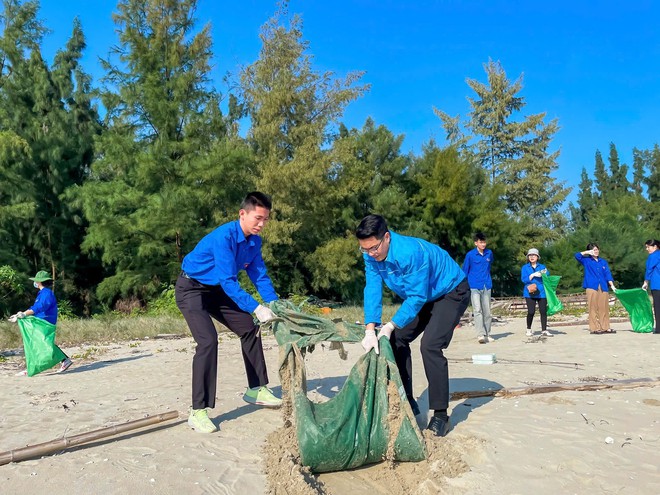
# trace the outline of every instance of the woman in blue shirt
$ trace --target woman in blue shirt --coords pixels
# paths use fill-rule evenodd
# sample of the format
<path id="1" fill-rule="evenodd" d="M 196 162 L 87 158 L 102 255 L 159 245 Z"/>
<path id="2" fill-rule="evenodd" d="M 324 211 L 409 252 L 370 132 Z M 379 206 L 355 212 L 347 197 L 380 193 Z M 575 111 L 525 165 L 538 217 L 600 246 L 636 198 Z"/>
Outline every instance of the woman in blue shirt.
<path id="1" fill-rule="evenodd" d="M 645 291 L 650 287 L 652 295 L 655 318 L 655 325 L 654 334 L 660 334 L 660 242 L 656 239 L 651 239 L 645 242 L 645 247 L 648 253 L 648 257 L 646 263 L 645 279 L 642 287 Z"/>
<path id="2" fill-rule="evenodd" d="M 589 314 L 589 328 L 591 334 L 617 333 L 610 328 L 609 309 L 609 302 L 608 285 L 615 293 L 613 278 L 607 261 L 599 257 L 599 246 L 594 243 L 589 243 L 585 251 L 577 253 L 575 255 L 576 260 L 584 266 L 584 276 L 583 287 L 586 291 Z"/>
<path id="3" fill-rule="evenodd" d="M 534 248 L 530 248 L 527 254 L 528 263 L 522 266 L 521 271 L 521 279 L 524 284 L 523 295 L 527 305 L 527 316 L 526 320 L 527 326 L 526 336 L 533 336 L 532 324 L 535 313 L 536 304 L 538 303 L 541 322 L 541 336 L 553 336 L 547 329 L 547 300 L 541 274 L 548 273 L 547 268 L 542 264 L 537 261 L 540 259 L 539 251 Z"/>

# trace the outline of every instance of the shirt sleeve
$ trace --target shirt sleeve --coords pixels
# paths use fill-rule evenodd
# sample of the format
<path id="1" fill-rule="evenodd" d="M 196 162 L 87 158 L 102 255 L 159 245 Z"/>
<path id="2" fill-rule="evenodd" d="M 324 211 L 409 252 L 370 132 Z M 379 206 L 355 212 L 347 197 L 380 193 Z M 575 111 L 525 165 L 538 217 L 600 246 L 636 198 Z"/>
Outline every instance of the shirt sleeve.
<path id="1" fill-rule="evenodd" d="M 257 290 L 265 302 L 269 303 L 278 299 L 278 297 L 272 284 L 272 282 L 267 273 L 266 267 L 262 257 L 261 252 L 259 252 L 257 256 L 247 268 L 246 271 L 250 279 L 254 284 Z"/>
<path id="2" fill-rule="evenodd" d="M 529 276 L 533 273 L 533 269 L 532 268 L 529 264 L 526 264 L 522 266 L 521 271 L 521 281 L 526 285 L 527 285 L 533 282 L 529 280 Z"/>
<path id="3" fill-rule="evenodd" d="M 605 273 L 607 280 L 607 282 L 613 282 L 613 277 L 610 270 L 609 265 L 606 261 L 605 264 Z"/>
<path id="4" fill-rule="evenodd" d="M 375 263 L 369 261 L 365 259 L 365 271 L 366 283 L 364 291 L 364 310 L 365 324 L 373 323 L 377 325 L 381 324 L 382 312 L 382 279 L 376 268 Z"/>
<path id="5" fill-rule="evenodd" d="M 650 281 L 653 271 L 657 268 L 660 263 L 660 256 L 648 256 L 646 263 L 645 280 Z"/>
<path id="6" fill-rule="evenodd" d="M 215 244 L 213 249 L 214 261 L 219 278 L 219 283 L 226 294 L 244 311 L 251 313 L 257 308 L 258 302 L 240 286 L 237 276 L 238 271 L 236 267 L 236 243 L 231 241 L 228 236 L 222 236 Z"/>
<path id="7" fill-rule="evenodd" d="M 28 309 L 33 311 L 34 314 L 45 313 L 49 310 L 53 303 L 53 302 L 49 296 L 50 294 L 46 291 L 40 290 L 37 296 L 33 305 Z"/>
<path id="8" fill-rule="evenodd" d="M 584 265 L 584 261 L 585 257 L 580 253 L 582 252 L 576 252 L 574 256 L 577 261 L 583 265 Z"/>
<path id="9" fill-rule="evenodd" d="M 420 259 L 416 260 L 410 259 L 406 267 L 402 267 L 402 280 L 406 296 L 401 306 L 392 319 L 393 323 L 400 328 L 413 321 L 423 306 L 427 301 L 426 294 L 429 286 L 430 274 L 430 263 L 426 251 L 422 250 Z"/>
<path id="10" fill-rule="evenodd" d="M 470 252 L 468 252 L 464 260 L 462 267 L 463 272 L 467 275 L 466 276 L 469 274 L 470 266 Z"/>

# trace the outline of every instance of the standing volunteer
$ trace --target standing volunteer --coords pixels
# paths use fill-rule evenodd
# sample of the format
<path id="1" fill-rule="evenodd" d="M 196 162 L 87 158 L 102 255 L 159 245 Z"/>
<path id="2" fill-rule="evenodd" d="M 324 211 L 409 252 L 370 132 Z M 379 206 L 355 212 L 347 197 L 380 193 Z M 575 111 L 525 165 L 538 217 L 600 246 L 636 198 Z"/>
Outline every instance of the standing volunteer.
<path id="1" fill-rule="evenodd" d="M 541 323 L 541 336 L 553 336 L 547 329 L 547 300 L 542 278 L 543 273 L 549 275 L 545 265 L 539 263 L 540 255 L 538 249 L 530 248 L 527 254 L 527 263 L 521 267 L 521 279 L 524 284 L 523 295 L 526 301 L 527 309 L 526 323 L 527 327 L 526 336 L 534 336 L 532 326 L 536 306 L 538 303 Z"/>
<path id="2" fill-rule="evenodd" d="M 485 345 L 489 340 L 492 320 L 490 308 L 492 283 L 491 274 L 491 267 L 493 260 L 493 251 L 485 248 L 487 244 L 486 237 L 483 233 L 479 232 L 474 235 L 474 242 L 475 248 L 468 252 L 463 263 L 462 268 L 466 275 L 470 289 L 471 297 L 471 303 L 473 310 L 475 330 L 477 334 L 478 342 Z"/>
<path id="3" fill-rule="evenodd" d="M 56 326 L 58 313 L 58 307 L 56 298 L 52 289 L 53 281 L 48 272 L 42 270 L 37 272 L 34 277 L 28 279 L 33 282 L 33 287 L 39 291 L 33 305 L 25 311 L 20 311 L 14 315 L 12 315 L 9 319 L 14 322 L 27 316 L 33 316 L 44 320 Z M 72 364 L 72 360 L 54 344 L 52 345 L 65 357 L 61 360 L 58 372 L 65 372 Z M 27 369 L 17 373 L 17 376 L 23 376 L 27 375 Z M 55 358 L 55 363 L 57 362 L 57 358 Z"/>
<path id="4" fill-rule="evenodd" d="M 268 274 L 261 253 L 262 240 L 259 234 L 269 219 L 272 206 L 269 197 L 259 192 L 250 192 L 240 205 L 238 220 L 224 224 L 205 236 L 183 260 L 182 271 L 177 280 L 175 290 L 176 302 L 186 321 L 197 344 L 192 364 L 192 404 L 188 424 L 197 432 L 210 433 L 218 429 L 209 418 L 207 408 L 215 407 L 218 357 L 218 337 L 212 318 L 226 326 L 240 338 L 248 386 L 243 398 L 246 402 L 269 407 L 280 407 L 281 400 L 273 395 L 267 386 L 268 379 L 259 326 L 254 320 L 252 314 L 263 324 L 276 317 L 267 306 L 260 304 L 239 285 L 238 272 L 244 269 L 266 304 L 278 299 Z"/>
<path id="5" fill-rule="evenodd" d="M 645 279 L 642 288 L 646 291 L 650 286 L 653 302 L 653 307 L 655 318 L 655 323 L 654 334 L 660 334 L 660 241 L 654 239 L 646 240 L 645 247 L 648 253 L 648 257 L 646 262 Z"/>
<path id="6" fill-rule="evenodd" d="M 362 344 L 365 350 L 379 352 L 378 342 L 381 337 L 389 338 L 408 400 L 416 416 L 420 411 L 413 395 L 410 343 L 423 333 L 421 344 L 421 351 L 424 368 L 428 383 L 429 408 L 435 411 L 427 427 L 438 436 L 445 436 L 450 428 L 447 410 L 449 402 L 449 381 L 448 362 L 442 351 L 450 344 L 454 330 L 469 303 L 470 290 L 461 267 L 441 248 L 421 239 L 400 235 L 388 229 L 385 219 L 378 215 L 368 215 L 359 224 L 356 233 L 365 264 L 366 284 L 364 291 L 364 305 L 366 329 Z M 375 327 L 381 324 L 382 310 L 382 282 L 404 301 L 391 320 L 383 325 L 376 338 Z"/>
<path id="7" fill-rule="evenodd" d="M 584 251 L 575 253 L 576 260 L 584 266 L 584 274 L 583 287 L 586 291 L 589 315 L 589 328 L 591 334 L 612 334 L 617 332 L 610 328 L 609 307 L 609 301 L 608 284 L 614 293 L 616 290 L 611 272 L 607 261 L 599 257 L 600 252 L 597 244 L 593 243 L 589 243 Z"/>

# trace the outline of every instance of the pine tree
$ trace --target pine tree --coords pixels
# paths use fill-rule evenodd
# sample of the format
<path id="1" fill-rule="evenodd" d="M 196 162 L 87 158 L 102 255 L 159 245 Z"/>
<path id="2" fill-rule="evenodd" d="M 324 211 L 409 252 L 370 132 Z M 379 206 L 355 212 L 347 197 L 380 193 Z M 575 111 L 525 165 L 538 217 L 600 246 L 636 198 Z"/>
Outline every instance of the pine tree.
<path id="1" fill-rule="evenodd" d="M 325 148 L 329 142 L 347 104 L 364 93 L 366 87 L 356 85 L 361 77 L 361 73 L 350 73 L 343 79 L 336 79 L 331 72 L 317 73 L 312 66 L 312 56 L 308 53 L 309 45 L 303 38 L 301 17 L 293 15 L 287 28 L 284 24 L 287 15 L 283 8 L 263 26 L 260 36 L 262 45 L 258 60 L 241 71 L 241 84 L 245 105 L 251 124 L 248 134 L 248 140 L 256 155 L 258 167 L 257 188 L 272 196 L 275 211 L 266 234 L 265 254 L 270 270 L 278 288 L 285 293 L 305 291 L 310 284 L 309 269 L 304 260 L 325 242 L 335 220 L 329 215 L 328 196 L 334 174 L 333 165 Z"/>
<path id="2" fill-rule="evenodd" d="M 109 303 L 120 296 L 147 298 L 177 276 L 182 258 L 202 236 L 220 223 L 236 216 L 240 200 L 251 185 L 247 178 L 253 163 L 248 149 L 236 138 L 228 138 L 228 129 L 233 125 L 221 112 L 219 104 L 220 96 L 210 86 L 211 37 L 209 24 L 196 32 L 194 14 L 197 2 L 193 0 L 121 0 L 113 17 L 118 28 L 119 41 L 103 64 L 105 75 L 101 98 L 106 110 L 103 133 L 96 142 L 97 161 L 93 165 L 90 179 L 80 191 L 79 197 L 91 224 L 83 246 L 90 251 L 99 250 L 110 275 L 98 287 L 98 297 Z"/>
<path id="3" fill-rule="evenodd" d="M 488 173 L 492 184 L 503 185 L 503 194 L 509 214 L 521 220 L 521 225 L 526 225 L 536 233 L 522 232 L 524 237 L 534 236 L 540 242 L 560 235 L 565 224 L 565 219 L 559 210 L 570 190 L 550 175 L 559 168 L 556 162 L 559 152 L 549 152 L 552 141 L 559 128 L 556 120 L 545 123 L 546 113 L 534 114 L 516 121 L 517 114 L 526 106 L 525 100 L 520 94 L 522 87 L 522 76 L 515 81 L 510 81 L 500 63 L 489 61 L 485 66 L 487 84 L 469 78 L 466 83 L 477 94 L 476 98 L 468 98 L 472 109 L 461 127 L 459 117 L 452 117 L 436 109 L 436 114 L 441 118 L 449 139 L 469 156 L 474 158 Z"/>
<path id="4" fill-rule="evenodd" d="M 598 149 L 595 154 L 595 162 L 594 169 L 595 185 L 599 200 L 606 200 L 610 191 L 612 190 L 611 179 L 607 172 L 601 153 Z"/>
<path id="5" fill-rule="evenodd" d="M 629 191 L 630 184 L 627 178 L 628 167 L 624 164 L 620 164 L 618 152 L 614 143 L 610 143 L 609 161 L 610 173 L 610 185 L 614 194 L 618 196 L 625 194 Z"/>
<path id="6" fill-rule="evenodd" d="M 577 208 L 573 207 L 572 210 L 572 217 L 573 225 L 576 226 L 582 225 L 588 222 L 589 216 L 596 206 L 596 199 L 593 192 L 593 182 L 590 178 L 584 166 L 581 173 L 581 181 L 578 187 L 578 201 Z"/>
<path id="7" fill-rule="evenodd" d="M 79 21 L 74 20 L 72 34 L 65 47 L 58 51 L 51 67 L 42 57 L 40 49 L 41 36 L 45 29 L 37 17 L 38 7 L 35 2 L 18 3 L 9 1 L 4 3 L 5 29 L 0 43 L 3 50 L 0 125 L 13 135 L 14 151 L 18 140 L 27 146 L 19 159 L 10 165 L 21 184 L 10 192 L 9 203 L 22 204 L 20 215 L 13 218 L 7 230 L 17 245 L 16 256 L 27 260 L 28 272 L 46 268 L 58 283 L 59 297 L 82 299 L 94 262 L 80 255 L 79 247 L 86 226 L 80 210 L 65 199 L 66 190 L 81 184 L 93 158 L 92 146 L 93 136 L 99 132 L 98 116 L 92 104 L 89 76 L 80 68 L 80 60 L 86 44 Z M 22 44 L 30 49 L 24 50 L 16 49 Z M 30 183 L 29 191 L 22 183 Z"/>

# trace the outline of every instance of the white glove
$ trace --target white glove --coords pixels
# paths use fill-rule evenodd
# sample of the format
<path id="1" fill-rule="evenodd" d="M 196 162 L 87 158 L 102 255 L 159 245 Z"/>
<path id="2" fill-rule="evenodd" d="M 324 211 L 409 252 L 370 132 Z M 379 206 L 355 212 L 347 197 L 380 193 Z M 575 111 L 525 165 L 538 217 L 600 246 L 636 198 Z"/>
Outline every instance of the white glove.
<path id="1" fill-rule="evenodd" d="M 648 285 L 647 281 L 644 281 L 643 285 L 642 286 L 642 290 L 645 290 L 646 291 L 648 287 Z"/>
<path id="2" fill-rule="evenodd" d="M 19 311 L 15 316 L 19 319 L 25 318 L 27 315 L 26 316 L 25 312 Z"/>
<path id="3" fill-rule="evenodd" d="M 616 293 L 617 291 L 616 287 L 612 284 L 610 286 L 613 292 Z"/>
<path id="4" fill-rule="evenodd" d="M 260 323 L 264 324 L 278 317 L 273 313 L 271 309 L 266 306 L 260 304 L 254 311 L 255 316 L 256 316 Z"/>
<path id="5" fill-rule="evenodd" d="M 531 280 L 536 277 L 541 277 L 541 275 L 542 275 L 540 271 L 535 271 L 537 272 L 533 272 L 529 277 L 529 280 Z"/>
<path id="6" fill-rule="evenodd" d="M 547 273 L 547 269 L 544 268 L 544 269 L 540 271 L 541 274 L 545 274 Z"/>
<path id="7" fill-rule="evenodd" d="M 13 323 L 17 322 L 18 317 L 17 314 L 13 314 L 15 315 L 11 315 L 8 319 L 8 321 Z"/>
<path id="8" fill-rule="evenodd" d="M 388 322 L 388 323 L 382 326 L 379 332 L 378 337 L 379 339 L 384 337 L 388 339 L 389 340 L 393 331 L 394 331 L 395 327 L 393 323 L 392 322 Z"/>
<path id="9" fill-rule="evenodd" d="M 374 330 L 365 330 L 365 337 L 362 339 L 361 344 L 367 354 L 372 348 L 379 355 L 379 343 Z"/>

